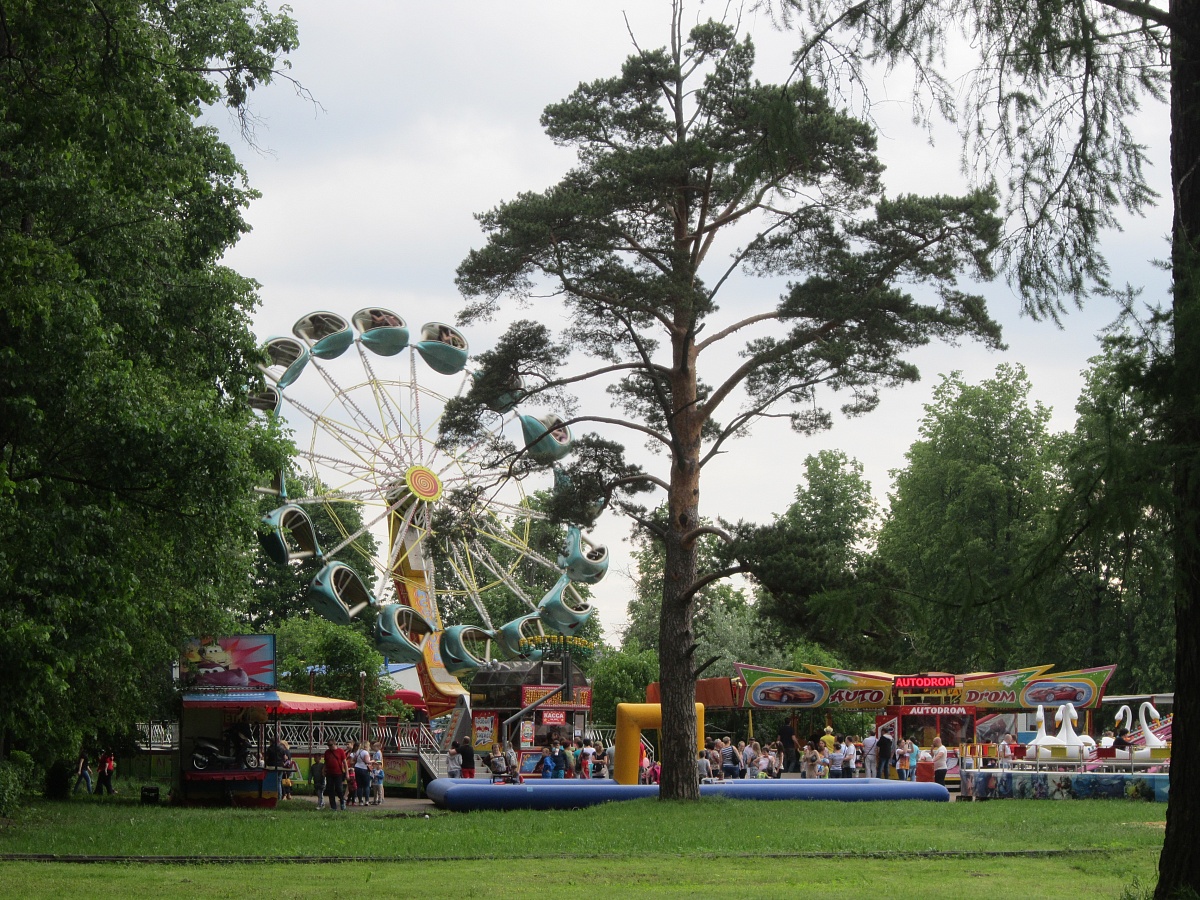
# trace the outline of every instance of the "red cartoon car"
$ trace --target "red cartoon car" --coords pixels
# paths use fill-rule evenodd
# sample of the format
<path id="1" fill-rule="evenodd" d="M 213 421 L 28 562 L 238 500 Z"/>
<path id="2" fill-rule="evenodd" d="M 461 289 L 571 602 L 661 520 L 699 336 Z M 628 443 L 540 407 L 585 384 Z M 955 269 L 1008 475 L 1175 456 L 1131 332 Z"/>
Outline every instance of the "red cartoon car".
<path id="1" fill-rule="evenodd" d="M 1030 701 L 1039 703 L 1052 702 L 1081 702 L 1085 696 L 1085 691 L 1064 685 L 1050 687 L 1040 688 L 1029 691 L 1027 696 Z"/>
<path id="2" fill-rule="evenodd" d="M 814 702 L 818 697 L 814 692 L 794 686 L 784 685 L 773 685 L 760 688 L 755 691 L 755 701 L 762 703 L 797 704 L 805 704 Z"/>

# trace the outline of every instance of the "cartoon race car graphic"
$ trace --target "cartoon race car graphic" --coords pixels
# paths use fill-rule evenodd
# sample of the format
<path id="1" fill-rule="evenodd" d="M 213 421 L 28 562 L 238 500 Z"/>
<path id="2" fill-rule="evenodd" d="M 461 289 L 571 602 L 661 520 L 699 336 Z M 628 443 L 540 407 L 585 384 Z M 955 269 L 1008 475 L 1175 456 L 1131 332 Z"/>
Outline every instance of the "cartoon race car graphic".
<path id="1" fill-rule="evenodd" d="M 804 683 L 804 686 L 795 682 L 770 681 L 757 684 L 752 691 L 752 704 L 763 706 L 786 705 L 811 705 L 817 702 L 823 694 L 823 687 L 812 683 Z"/>
<path id="2" fill-rule="evenodd" d="M 1084 700 L 1086 696 L 1085 691 L 1066 685 L 1056 685 L 1047 687 L 1031 689 L 1027 694 L 1028 700 L 1035 703 L 1080 702 Z"/>

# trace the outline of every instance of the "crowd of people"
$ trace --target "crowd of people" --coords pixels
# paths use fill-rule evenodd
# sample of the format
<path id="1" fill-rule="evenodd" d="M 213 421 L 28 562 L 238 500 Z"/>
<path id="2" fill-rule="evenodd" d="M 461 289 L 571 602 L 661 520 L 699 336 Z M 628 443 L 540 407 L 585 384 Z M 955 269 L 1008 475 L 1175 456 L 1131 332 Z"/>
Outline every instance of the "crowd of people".
<path id="1" fill-rule="evenodd" d="M 590 739 L 577 739 L 573 742 L 554 738 L 540 750 L 540 757 L 527 775 L 549 779 L 564 778 L 579 778 L 583 779 L 608 777 L 609 758 L 607 749 L 598 741 L 594 744 Z M 517 781 L 522 776 L 518 755 L 511 742 L 493 744 L 490 752 L 481 756 L 485 768 L 493 780 Z M 452 778 L 476 778 L 476 753 L 469 741 L 453 742 L 447 755 L 447 775 Z"/>
<path id="2" fill-rule="evenodd" d="M 776 740 L 763 746 L 757 741 L 741 741 L 734 745 L 731 737 L 708 739 L 697 758 L 697 777 L 702 782 L 751 778 L 781 778 L 786 773 L 795 773 L 804 778 L 844 778 L 861 777 L 890 778 L 893 769 L 900 780 L 914 780 L 918 762 L 932 761 L 935 781 L 944 784 L 948 765 L 948 754 L 940 738 L 934 738 L 930 749 L 924 750 L 911 740 L 897 740 L 891 728 L 862 738 L 856 735 L 835 734 L 833 727 L 825 727 L 824 733 L 801 744 L 790 724 L 780 727 Z"/>
<path id="3" fill-rule="evenodd" d="M 702 782 L 755 778 L 780 778 L 791 772 L 806 778 L 890 777 L 893 769 L 900 780 L 914 779 L 919 761 L 933 762 L 934 780 L 944 785 L 949 754 L 939 737 L 925 750 L 910 740 L 897 740 L 890 728 L 864 737 L 835 733 L 832 727 L 802 743 L 788 724 L 780 727 L 776 740 L 763 744 L 754 740 L 734 742 L 730 736 L 707 739 L 696 763 L 697 778 Z M 380 805 L 383 800 L 383 755 L 378 741 L 367 745 L 354 741 L 342 746 L 330 739 L 323 757 L 314 760 L 308 772 L 318 799 L 317 808 L 344 809 L 348 806 Z M 578 738 L 573 742 L 556 738 L 541 748 L 539 758 L 525 775 L 547 779 L 609 777 L 612 762 L 609 749 L 601 742 Z M 511 742 L 493 743 L 490 752 L 478 754 L 468 740 L 452 743 L 447 755 L 447 775 L 452 778 L 476 778 L 478 761 L 493 780 L 518 781 L 522 775 L 520 759 Z M 642 750 L 639 781 L 658 784 L 662 767 Z M 290 760 L 285 742 L 275 744 L 278 755 L 268 763 L 287 769 Z"/>
<path id="4" fill-rule="evenodd" d="M 364 743 L 357 741 L 348 742 L 343 748 L 330 738 L 323 758 L 312 761 L 309 772 L 317 799 L 317 809 L 324 809 L 326 799 L 331 810 L 345 810 L 348 806 L 361 806 L 382 805 L 384 797 L 384 761 L 380 742 Z"/>

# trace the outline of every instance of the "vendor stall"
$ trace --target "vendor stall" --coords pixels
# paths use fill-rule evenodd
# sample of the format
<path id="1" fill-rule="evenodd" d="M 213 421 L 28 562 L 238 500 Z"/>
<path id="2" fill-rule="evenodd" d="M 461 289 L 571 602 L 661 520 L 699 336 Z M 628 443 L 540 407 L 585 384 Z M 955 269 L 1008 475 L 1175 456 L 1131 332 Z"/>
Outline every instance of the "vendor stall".
<path id="1" fill-rule="evenodd" d="M 268 733 L 279 734 L 278 717 L 282 715 L 353 710 L 358 705 L 352 701 L 271 690 L 221 690 L 186 693 L 183 697 L 179 747 L 180 757 L 175 795 L 182 803 L 257 806 L 274 806 L 278 799 L 282 768 L 263 765 L 268 735 L 267 723 L 274 717 L 276 726 Z"/>

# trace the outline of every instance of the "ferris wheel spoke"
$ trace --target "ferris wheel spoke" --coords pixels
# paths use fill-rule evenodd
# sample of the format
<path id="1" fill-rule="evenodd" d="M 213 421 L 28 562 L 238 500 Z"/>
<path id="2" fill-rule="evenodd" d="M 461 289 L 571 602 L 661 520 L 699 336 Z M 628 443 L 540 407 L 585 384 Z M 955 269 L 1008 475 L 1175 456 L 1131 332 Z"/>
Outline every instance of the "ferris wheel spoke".
<path id="1" fill-rule="evenodd" d="M 344 536 L 342 542 L 325 553 L 330 556 L 335 555 L 343 549 L 353 544 L 366 534 L 375 526 L 386 519 L 394 511 L 395 506 L 390 506 L 369 520 L 364 520 L 362 526 Z"/>
<path id="2" fill-rule="evenodd" d="M 369 480 L 370 476 L 378 472 L 375 467 L 351 460 L 344 459 L 326 454 L 302 449 L 297 451 L 297 456 L 313 465 L 318 466 L 330 471 L 334 471 L 361 482 Z M 362 494 L 372 493 L 369 489 L 363 489 Z"/>
<path id="3" fill-rule="evenodd" d="M 489 504 L 489 509 L 498 512 L 506 513 L 515 518 L 541 521 L 545 521 L 549 519 L 548 515 L 538 510 L 533 509 L 527 506 L 519 506 L 498 500 L 492 500 Z"/>
<path id="4" fill-rule="evenodd" d="M 381 420 L 386 419 L 391 425 L 400 441 L 405 458 L 411 458 L 412 454 L 405 435 L 405 431 L 397 417 L 398 410 L 384 388 L 386 383 L 376 375 L 373 365 L 360 340 L 356 346 L 361 364 L 368 377 L 367 383 L 374 398 Z"/>
<path id="5" fill-rule="evenodd" d="M 482 544 L 474 540 L 471 544 L 471 552 L 478 557 L 482 566 L 486 569 L 510 590 L 532 610 L 537 611 L 537 605 L 514 580 L 509 574 L 492 556 Z"/>
<path id="6" fill-rule="evenodd" d="M 326 365 L 321 364 L 315 357 L 312 364 L 330 388 L 333 396 L 342 408 L 347 411 L 349 418 L 355 422 L 362 431 L 371 431 L 376 429 L 376 422 L 364 413 L 355 401 L 353 395 L 342 387 L 333 376 Z"/>
<path id="7" fill-rule="evenodd" d="M 356 456 L 362 455 L 364 465 L 369 467 L 368 459 L 372 458 L 376 450 L 376 446 L 358 436 L 354 431 L 312 409 L 304 403 L 288 397 L 289 403 L 309 419 L 313 426 L 315 435 L 317 431 L 324 432 Z"/>
<path id="8" fill-rule="evenodd" d="M 480 596 L 475 575 L 469 560 L 464 561 L 458 545 L 452 543 L 450 547 L 451 553 L 451 566 L 455 572 L 480 616 L 486 628 L 490 631 L 495 630 L 489 614 Z"/>

